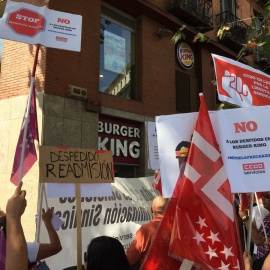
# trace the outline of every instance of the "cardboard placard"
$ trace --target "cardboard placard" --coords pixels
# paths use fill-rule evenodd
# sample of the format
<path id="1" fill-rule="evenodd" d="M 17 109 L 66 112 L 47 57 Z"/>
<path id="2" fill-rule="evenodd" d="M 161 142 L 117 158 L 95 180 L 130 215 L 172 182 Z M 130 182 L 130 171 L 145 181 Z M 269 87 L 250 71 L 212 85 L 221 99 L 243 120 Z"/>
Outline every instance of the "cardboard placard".
<path id="1" fill-rule="evenodd" d="M 40 162 L 39 166 L 40 170 L 40 182 L 55 183 L 114 183 L 114 176 L 113 157 L 111 151 L 99 150 L 83 149 L 62 147 L 46 146 L 40 146 Z"/>

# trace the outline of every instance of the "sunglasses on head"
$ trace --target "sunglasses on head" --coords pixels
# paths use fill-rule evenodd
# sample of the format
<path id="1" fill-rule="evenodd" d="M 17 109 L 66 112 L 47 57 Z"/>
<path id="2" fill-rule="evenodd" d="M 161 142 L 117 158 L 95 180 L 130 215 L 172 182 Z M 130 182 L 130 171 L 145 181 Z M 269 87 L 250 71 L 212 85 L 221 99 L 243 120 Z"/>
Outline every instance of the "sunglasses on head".
<path id="1" fill-rule="evenodd" d="M 263 198 L 268 199 L 270 198 L 270 194 L 265 194 L 263 197 Z"/>
<path id="2" fill-rule="evenodd" d="M 86 252 L 84 252 L 84 262 L 87 263 L 88 261 L 88 257 Z"/>

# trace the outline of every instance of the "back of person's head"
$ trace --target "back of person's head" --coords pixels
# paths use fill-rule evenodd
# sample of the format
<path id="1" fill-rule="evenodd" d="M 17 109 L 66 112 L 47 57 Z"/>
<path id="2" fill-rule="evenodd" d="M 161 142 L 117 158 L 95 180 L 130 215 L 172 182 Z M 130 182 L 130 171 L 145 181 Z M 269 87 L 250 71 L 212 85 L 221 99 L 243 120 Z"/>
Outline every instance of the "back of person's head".
<path id="1" fill-rule="evenodd" d="M 155 197 L 152 203 L 151 210 L 152 214 L 153 212 L 153 217 L 163 216 L 165 212 L 167 206 L 168 200 L 169 199 L 164 198 L 160 195 Z"/>
<path id="2" fill-rule="evenodd" d="M 117 239 L 110 237 L 104 236 L 100 236 L 92 240 L 88 246 L 87 253 L 88 260 L 87 265 L 87 270 L 129 270 L 131 269 L 128 262 L 124 249 L 121 243 Z"/>

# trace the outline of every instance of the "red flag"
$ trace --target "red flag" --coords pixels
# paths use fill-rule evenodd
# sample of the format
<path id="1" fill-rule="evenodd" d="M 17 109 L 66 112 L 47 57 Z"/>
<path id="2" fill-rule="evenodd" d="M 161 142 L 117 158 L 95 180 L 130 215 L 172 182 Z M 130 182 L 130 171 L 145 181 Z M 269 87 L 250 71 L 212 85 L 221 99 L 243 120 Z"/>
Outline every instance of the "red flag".
<path id="1" fill-rule="evenodd" d="M 159 191 L 159 192 L 162 196 L 162 190 L 161 179 L 160 170 L 155 170 L 154 180 L 152 184 L 153 188 L 154 188 Z"/>
<path id="2" fill-rule="evenodd" d="M 173 225 L 173 221 L 175 213 L 175 209 L 177 202 L 177 197 L 174 198 L 175 192 L 169 203 L 164 216 L 162 220 L 159 228 L 150 250 L 147 256 L 140 269 L 143 270 L 182 270 L 197 269 L 192 267 L 193 262 L 186 260 L 185 259 L 183 263 L 169 256 L 168 253 L 172 227 Z M 180 179 L 178 182 L 182 181 Z"/>
<path id="3" fill-rule="evenodd" d="M 250 204 L 250 193 L 241 193 L 241 211 L 243 212 Z M 264 195 L 268 193 L 269 192 L 257 192 L 257 196 L 258 200 L 264 196 Z M 254 193 L 254 200 L 252 201 L 256 202 L 256 198 Z"/>
<path id="4" fill-rule="evenodd" d="M 153 242 L 150 250 L 145 260 L 140 269 L 143 270 L 183 270 L 198 269 L 193 266 L 193 262 L 188 260 L 184 260 L 183 263 L 173 258 L 168 255 L 169 246 L 175 213 L 175 211 L 180 190 L 179 187 L 181 183 L 181 176 L 179 175 L 172 197 L 170 200 L 165 213 L 158 230 L 155 238 Z"/>
<path id="5" fill-rule="evenodd" d="M 184 258 L 193 261 L 204 269 L 219 269 L 223 270 L 244 269 L 240 244 L 235 222 L 235 215 L 233 203 L 233 197 L 231 193 L 229 184 L 211 123 L 203 96 L 201 96 L 201 105 L 193 137 L 180 192 L 179 199 L 177 203 L 169 250 L 170 254 L 180 259 Z"/>
<path id="6" fill-rule="evenodd" d="M 38 142 L 39 140 L 37 122 L 36 108 L 35 89 L 33 91 L 31 98 L 31 103 L 29 115 L 29 120 L 26 124 L 26 114 L 27 108 L 25 111 L 25 115 L 23 119 L 22 125 L 18 141 L 15 154 L 13 167 L 10 181 L 17 186 L 19 179 L 20 164 L 23 142 L 23 136 L 25 127 L 27 126 L 27 130 L 25 146 L 23 166 L 22 177 L 28 172 L 37 159 L 36 151 L 34 141 L 35 138 Z"/>

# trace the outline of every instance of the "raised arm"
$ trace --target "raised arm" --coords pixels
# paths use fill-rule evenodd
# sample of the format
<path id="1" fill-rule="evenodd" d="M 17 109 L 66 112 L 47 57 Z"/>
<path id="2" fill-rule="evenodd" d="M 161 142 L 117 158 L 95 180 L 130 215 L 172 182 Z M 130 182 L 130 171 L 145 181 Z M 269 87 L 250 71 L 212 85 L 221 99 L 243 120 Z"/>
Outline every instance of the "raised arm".
<path id="1" fill-rule="evenodd" d="M 57 233 L 53 227 L 52 222 L 51 224 L 52 216 L 52 211 L 53 210 L 49 209 L 45 212 L 44 208 L 43 210 L 42 208 L 42 218 L 46 227 L 49 236 L 50 242 L 51 243 L 40 243 L 39 250 L 37 256 L 37 260 L 45 259 L 46 258 L 56 254 L 62 250 L 62 248 L 60 240 Z"/>
<path id="2" fill-rule="evenodd" d="M 7 205 L 6 212 L 7 228 L 6 233 L 7 231 L 6 254 L 6 261 L 5 270 L 15 270 L 13 269 L 27 270 L 28 268 L 27 248 L 25 239 L 21 223 L 21 217 L 24 212 L 26 205 L 26 201 L 25 197 L 27 191 L 21 190 L 22 182 L 18 184 L 18 185 L 13 196 L 8 200 Z"/>

